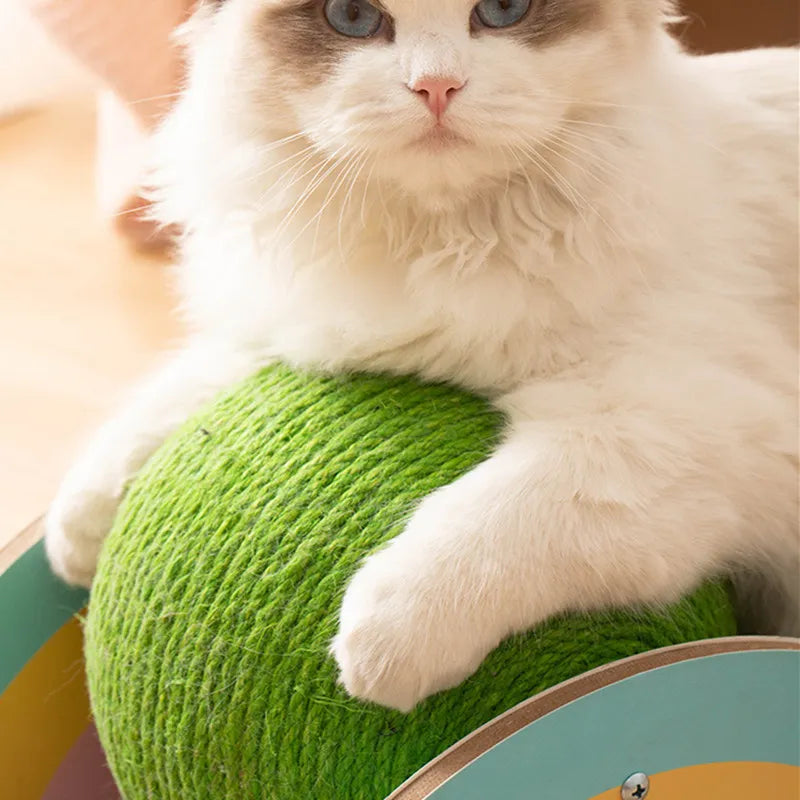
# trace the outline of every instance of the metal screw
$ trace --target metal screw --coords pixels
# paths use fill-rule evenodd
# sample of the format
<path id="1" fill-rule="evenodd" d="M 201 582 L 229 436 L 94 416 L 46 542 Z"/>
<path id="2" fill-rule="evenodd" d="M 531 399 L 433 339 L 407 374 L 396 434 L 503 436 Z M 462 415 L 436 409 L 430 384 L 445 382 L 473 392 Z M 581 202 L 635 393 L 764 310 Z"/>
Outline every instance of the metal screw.
<path id="1" fill-rule="evenodd" d="M 645 773 L 637 772 L 628 777 L 622 785 L 621 790 L 621 796 L 622 800 L 643 800 L 648 796 L 650 785 L 649 778 Z"/>

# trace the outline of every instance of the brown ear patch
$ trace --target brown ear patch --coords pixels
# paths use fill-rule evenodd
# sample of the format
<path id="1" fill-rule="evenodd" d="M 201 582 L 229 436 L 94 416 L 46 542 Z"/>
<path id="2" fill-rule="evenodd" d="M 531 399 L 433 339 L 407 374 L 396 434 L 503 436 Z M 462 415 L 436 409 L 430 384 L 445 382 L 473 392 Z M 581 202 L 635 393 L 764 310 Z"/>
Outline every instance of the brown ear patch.
<path id="1" fill-rule="evenodd" d="M 603 10 L 604 0 L 532 0 L 531 8 L 526 16 L 517 24 L 505 30 L 498 30 L 497 33 L 512 36 L 523 43 L 535 47 L 541 47 L 576 33 L 595 29 L 601 25 L 605 17 Z"/>

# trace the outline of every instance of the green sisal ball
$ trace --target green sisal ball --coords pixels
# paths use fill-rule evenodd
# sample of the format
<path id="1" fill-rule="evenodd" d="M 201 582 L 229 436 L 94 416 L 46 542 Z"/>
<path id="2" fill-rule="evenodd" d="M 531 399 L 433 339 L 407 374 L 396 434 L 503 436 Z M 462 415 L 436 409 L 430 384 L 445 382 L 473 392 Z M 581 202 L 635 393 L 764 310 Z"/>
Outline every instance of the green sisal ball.
<path id="1" fill-rule="evenodd" d="M 502 644 L 464 685 L 430 698 L 408 716 L 351 699 L 337 683 L 337 667 L 328 653 L 344 588 L 364 557 L 399 532 L 418 499 L 455 479 L 489 455 L 504 421 L 481 400 L 447 387 L 385 377 L 321 378 L 276 366 L 243 383 L 185 425 L 154 457 L 132 487 L 105 548 L 91 599 L 86 629 L 87 665 L 94 715 L 111 767 L 126 800 L 381 800 L 420 767 L 479 726 L 532 695 L 566 679 L 616 659 L 666 645 L 735 633 L 732 606 L 724 584 L 710 584 L 666 612 L 638 613 L 613 612 L 555 620 Z"/>

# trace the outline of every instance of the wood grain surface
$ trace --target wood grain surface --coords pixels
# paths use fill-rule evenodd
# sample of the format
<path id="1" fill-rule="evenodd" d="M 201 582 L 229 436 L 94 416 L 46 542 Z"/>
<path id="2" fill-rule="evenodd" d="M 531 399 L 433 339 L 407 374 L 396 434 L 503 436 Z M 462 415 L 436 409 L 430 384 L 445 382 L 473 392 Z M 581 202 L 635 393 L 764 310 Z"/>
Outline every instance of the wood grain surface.
<path id="1" fill-rule="evenodd" d="M 0 348 L 0 569 L 7 565 L 11 540 L 45 510 L 60 478 L 85 436 L 112 411 L 126 388 L 155 361 L 157 353 L 176 337 L 177 328 L 169 313 L 171 302 L 165 262 L 133 253 L 108 221 L 98 218 L 94 193 L 94 115 L 92 98 L 84 98 L 0 123 Z"/>

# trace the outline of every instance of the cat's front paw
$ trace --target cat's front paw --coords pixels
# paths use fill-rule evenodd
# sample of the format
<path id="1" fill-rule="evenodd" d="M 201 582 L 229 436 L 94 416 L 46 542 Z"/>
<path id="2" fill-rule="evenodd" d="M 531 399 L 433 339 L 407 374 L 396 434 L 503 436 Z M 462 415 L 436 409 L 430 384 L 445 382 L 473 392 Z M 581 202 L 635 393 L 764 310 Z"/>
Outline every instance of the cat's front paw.
<path id="1" fill-rule="evenodd" d="M 45 548 L 53 571 L 69 584 L 89 587 L 93 579 L 102 543 L 111 527 L 121 498 L 121 492 L 116 490 L 105 477 L 89 478 L 90 471 L 79 467 L 72 472 L 63 483 L 45 519 Z"/>
<path id="2" fill-rule="evenodd" d="M 452 592 L 446 577 L 432 571 L 422 572 L 413 560 L 404 563 L 399 539 L 392 546 L 372 557 L 356 575 L 348 588 L 342 605 L 339 631 L 331 648 L 340 668 L 341 680 L 350 695 L 407 712 L 428 695 L 458 684 L 476 670 L 485 654 L 467 631 L 469 619 L 463 615 L 464 609 L 453 603 Z"/>

